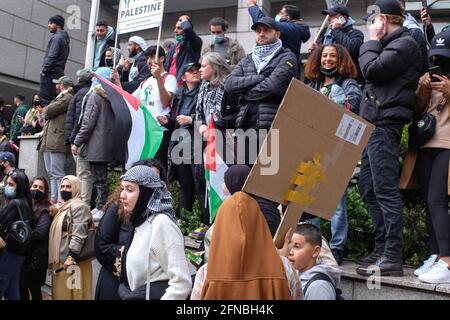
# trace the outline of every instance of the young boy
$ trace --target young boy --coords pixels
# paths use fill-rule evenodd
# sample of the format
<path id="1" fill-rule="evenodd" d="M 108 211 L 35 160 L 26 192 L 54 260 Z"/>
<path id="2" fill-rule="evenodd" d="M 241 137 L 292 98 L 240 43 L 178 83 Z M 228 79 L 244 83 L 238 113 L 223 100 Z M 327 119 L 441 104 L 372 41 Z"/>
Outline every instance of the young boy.
<path id="1" fill-rule="evenodd" d="M 302 224 L 297 226 L 292 237 L 290 245 L 290 250 L 288 258 L 294 267 L 299 273 L 305 300 L 337 300 L 336 288 L 340 288 L 340 281 L 341 271 L 337 269 L 322 263 L 318 263 L 318 259 L 321 252 L 322 242 L 322 236 L 320 230 L 312 224 Z"/>

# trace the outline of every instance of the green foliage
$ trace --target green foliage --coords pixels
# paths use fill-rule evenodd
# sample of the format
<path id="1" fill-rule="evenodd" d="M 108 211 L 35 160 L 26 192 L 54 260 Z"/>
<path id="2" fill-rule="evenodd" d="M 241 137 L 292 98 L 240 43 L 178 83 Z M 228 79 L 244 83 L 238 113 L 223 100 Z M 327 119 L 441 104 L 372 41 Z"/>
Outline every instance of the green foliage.
<path id="1" fill-rule="evenodd" d="M 179 202 L 180 196 L 180 187 L 178 183 L 171 184 L 171 192 L 173 197 L 174 203 L 174 209 L 176 212 L 180 212 L 182 218 L 180 225 L 181 230 L 184 236 L 188 236 L 192 232 L 202 226 L 201 220 L 201 216 L 200 205 L 197 199 L 194 204 L 192 213 L 185 210 L 180 210 Z"/>

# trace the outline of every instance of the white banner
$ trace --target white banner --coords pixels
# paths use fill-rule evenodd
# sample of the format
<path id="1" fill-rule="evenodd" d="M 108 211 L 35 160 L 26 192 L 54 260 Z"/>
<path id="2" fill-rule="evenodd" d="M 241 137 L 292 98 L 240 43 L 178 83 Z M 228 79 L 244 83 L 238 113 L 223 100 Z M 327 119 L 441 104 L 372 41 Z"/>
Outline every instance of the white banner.
<path id="1" fill-rule="evenodd" d="M 164 8 L 164 0 L 120 0 L 120 6 L 117 29 L 119 34 L 123 34 L 148 29 L 159 27 L 161 26 L 163 20 Z"/>

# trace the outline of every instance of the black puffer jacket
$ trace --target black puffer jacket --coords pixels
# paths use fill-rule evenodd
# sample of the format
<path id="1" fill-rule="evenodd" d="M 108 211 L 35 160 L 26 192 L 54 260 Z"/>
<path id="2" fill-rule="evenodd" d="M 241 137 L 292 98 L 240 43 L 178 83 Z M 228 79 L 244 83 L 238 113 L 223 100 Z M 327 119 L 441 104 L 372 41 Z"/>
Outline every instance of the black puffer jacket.
<path id="1" fill-rule="evenodd" d="M 46 75 L 64 75 L 65 68 L 67 60 L 69 56 L 70 50 L 70 38 L 67 32 L 63 30 L 59 30 L 53 35 L 49 41 L 43 63 L 42 69 L 42 73 Z"/>
<path id="2" fill-rule="evenodd" d="M 74 87 L 75 94 L 70 103 L 69 106 L 66 118 L 65 127 L 65 144 L 69 145 L 73 144 L 81 126 L 80 118 L 82 107 L 82 103 L 92 84 L 92 82 L 82 82 Z"/>
<path id="3" fill-rule="evenodd" d="M 258 75 L 251 53 L 239 63 L 225 82 L 225 90 L 230 94 L 240 96 L 239 103 L 239 109 L 236 121 L 238 128 L 247 129 L 269 129 L 277 113 L 280 104 L 293 77 L 296 77 L 298 69 L 296 55 L 287 49 L 282 49 Z"/>
<path id="4" fill-rule="evenodd" d="M 402 27 L 380 41 L 368 41 L 361 47 L 360 62 L 361 70 L 366 80 L 366 84 L 363 94 L 363 99 L 360 108 L 360 115 L 367 120 L 375 125 L 405 124 L 410 122 L 416 105 L 416 96 L 415 91 L 418 85 L 419 75 L 421 68 L 421 55 L 419 47 L 406 28 Z"/>

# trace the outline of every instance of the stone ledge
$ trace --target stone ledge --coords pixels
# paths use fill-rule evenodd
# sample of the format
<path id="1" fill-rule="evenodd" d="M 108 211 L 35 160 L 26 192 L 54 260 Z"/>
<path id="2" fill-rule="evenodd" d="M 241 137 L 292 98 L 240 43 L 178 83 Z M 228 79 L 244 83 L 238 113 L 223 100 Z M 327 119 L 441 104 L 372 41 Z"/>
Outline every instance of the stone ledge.
<path id="1" fill-rule="evenodd" d="M 401 277 L 380 277 L 381 284 L 388 285 L 401 288 L 407 288 L 415 290 L 420 290 L 427 291 L 431 293 L 435 292 L 441 294 L 446 294 L 450 296 L 450 284 L 444 284 L 440 285 L 423 283 L 413 274 L 414 269 L 408 268 L 404 268 L 405 276 Z M 342 278 L 345 279 L 361 282 L 366 282 L 368 278 L 358 275 L 356 272 L 356 268 L 359 266 L 353 262 L 345 261 L 343 265 L 339 267 L 342 271 Z"/>

